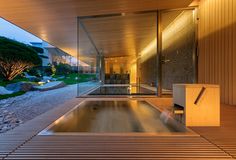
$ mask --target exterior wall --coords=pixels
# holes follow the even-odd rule
[[[199,83],[219,84],[221,92],[221,102],[227,104],[236,105],[236,0],[201,0],[199,7],[199,25],[198,29],[199,37],[199,54],[198,75]]]
[[[47,65],[52,63],[51,58],[49,55],[48,50],[44,48],[48,46],[48,44],[47,43],[43,41],[44,42],[39,43],[41,42],[31,42],[32,46],[38,47],[43,49],[44,53],[40,54],[42,53],[38,53],[39,57],[41,55],[42,56],[46,56],[44,57],[40,57],[42,61],[42,66],[49,66]],[[49,58],[46,58],[47,57]]]
[[[77,58],[70,55],[66,53],[58,48],[51,46],[47,47],[44,47],[45,53],[47,53],[47,54],[49,58],[49,62],[52,64],[60,64],[58,63],[68,64],[72,66],[77,66]],[[81,61],[80,60],[80,64],[83,66],[87,66],[88,65]]]

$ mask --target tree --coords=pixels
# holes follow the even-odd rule
[[[43,48],[38,47],[34,46],[32,46],[32,50],[33,49],[38,53],[44,53],[44,52]]]
[[[41,60],[38,56],[37,52],[34,50],[29,46],[19,42],[4,37],[0,37],[0,72],[5,79],[9,81],[15,78],[17,75],[21,73],[26,69],[30,68],[34,66],[41,65],[42,61]]]

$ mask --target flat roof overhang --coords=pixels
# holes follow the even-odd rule
[[[16,0],[18,1],[12,0],[0,0],[0,5],[1,17],[29,32],[57,47],[70,54],[76,56],[77,52],[77,16],[86,16],[107,14],[120,13],[126,12],[124,13],[132,12],[153,10],[164,9],[181,8],[189,6],[193,0],[127,0],[52,0]]]

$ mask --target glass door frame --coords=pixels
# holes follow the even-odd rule
[[[195,36],[194,38],[195,40],[192,53],[193,69],[193,82],[196,83],[198,82],[198,19],[198,7],[188,7],[186,8],[168,9],[161,10],[157,10],[157,51],[157,92],[156,92],[158,97],[162,97],[164,95],[162,92],[162,84],[163,80],[162,75],[162,65],[163,61],[162,46],[162,20],[161,15],[164,13],[174,11],[180,11],[191,10],[194,12],[193,15],[193,20],[195,24]]]
[[[80,48],[79,29],[84,27],[82,26],[81,28],[81,24],[82,20],[86,19],[95,18],[115,17],[117,17],[131,15],[140,15],[148,13],[158,13],[158,10],[146,10],[146,11],[128,12],[119,13],[109,14],[96,15],[86,16],[78,16],[77,19],[77,58],[79,58],[80,57],[79,52]],[[85,97],[93,97],[91,96],[83,96],[85,95],[79,96],[80,92],[79,89],[79,85],[78,83],[77,92],[77,96],[78,98]],[[130,97],[139,96],[146,96],[144,97],[148,96],[144,94],[145,95],[124,95],[125,97],[132,96]],[[140,81],[139,80],[140,78],[138,73],[136,78],[137,80],[136,84],[139,85]],[[157,92],[152,95],[149,96],[156,96],[157,94]],[[101,52],[97,49],[96,49],[98,54]],[[101,76],[99,76],[99,81],[101,82]],[[91,38],[88,34],[90,34],[86,32],[87,36]],[[100,86],[104,84],[103,83],[100,83]],[[101,70],[101,67],[100,67],[97,69]],[[158,91],[158,86],[156,86],[156,87]],[[108,96],[113,96],[111,95],[105,95]],[[98,71],[100,72],[102,71]],[[158,27],[158,24],[157,25]],[[94,46],[94,43],[93,44]],[[157,49],[157,46],[156,47]],[[157,53],[156,54],[157,56]],[[79,66],[79,63],[78,64]]]
[[[79,33],[80,21],[84,19],[91,18],[108,17],[112,17],[128,15],[133,14],[142,14],[146,13],[155,12],[157,13],[157,30],[156,34],[157,40],[157,46],[156,44],[157,50],[156,58],[157,60],[157,66],[156,73],[157,71],[156,84],[156,95],[157,97],[161,97],[163,96],[162,89],[162,60],[163,62],[162,55],[162,22],[161,15],[164,13],[174,11],[183,10],[193,10],[194,12],[194,16],[193,16],[195,24],[195,40],[193,52],[194,75],[193,80],[194,78],[194,83],[198,83],[198,8],[196,7],[189,7],[185,8],[170,9],[158,10],[150,10],[146,11],[130,12],[121,13],[109,14],[99,15],[85,16],[81,16],[77,17],[77,57],[79,60],[79,48],[80,50],[79,41]],[[83,96],[79,96],[79,84],[78,86],[77,93],[77,97],[85,97]],[[79,61],[77,61],[78,63],[77,65],[79,66]],[[127,98],[127,95],[123,95],[126,96]],[[138,80],[137,81],[139,84]]]

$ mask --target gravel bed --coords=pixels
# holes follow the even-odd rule
[[[32,119],[41,114],[46,112],[51,109],[52,109],[65,102],[77,96],[77,86],[76,84],[74,85],[69,85],[65,87],[48,91],[41,92],[39,91],[30,91],[23,95],[6,99],[2,100],[0,100],[0,133],[3,133],[14,128],[27,121]],[[88,83],[82,83],[85,85],[80,85],[80,87],[81,91],[85,91],[92,87],[90,86],[96,85],[88,81]]]

